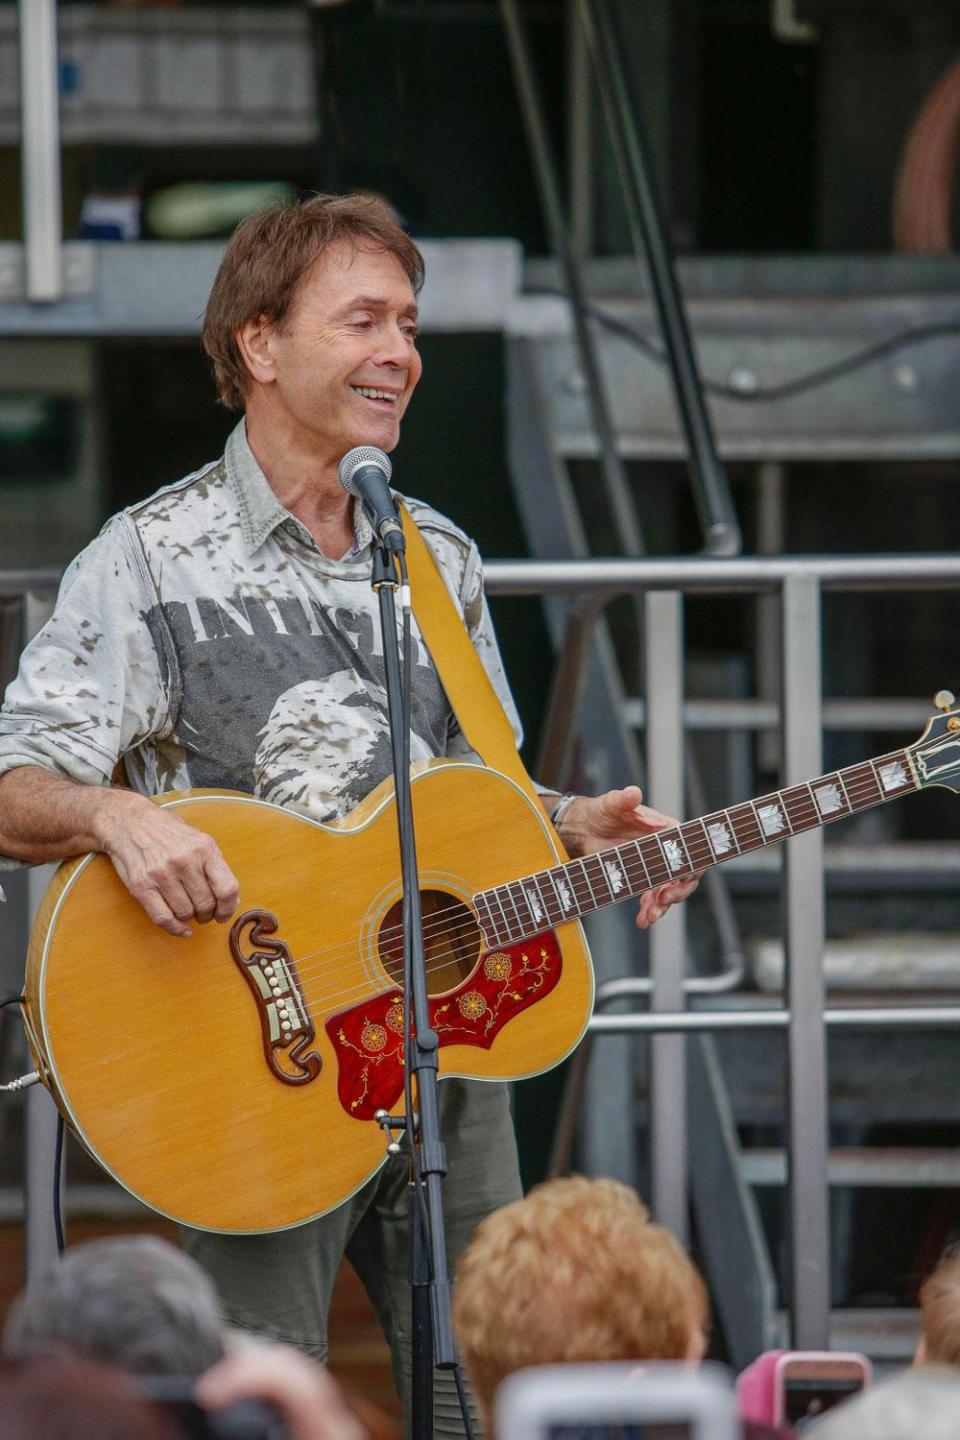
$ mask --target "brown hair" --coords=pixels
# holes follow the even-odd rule
[[[540,1184],[524,1198],[490,1215],[480,1226],[458,1265],[454,1299],[454,1324],[467,1372],[489,1429],[496,1389],[509,1373],[532,1365],[617,1360],[675,1360],[687,1358],[695,1327],[707,1328],[709,1306],[706,1290],[698,1271],[670,1232],[653,1223],[635,1191],[613,1180],[571,1177]]]
[[[226,248],[207,303],[202,333],[203,347],[210,359],[220,402],[229,409],[242,409],[248,374],[237,344],[237,332],[249,319],[261,317],[280,323],[292,307],[300,282],[325,250],[340,241],[389,253],[398,260],[417,294],[424,280],[424,262],[416,245],[396,222],[387,204],[377,197],[365,195],[336,196],[319,194],[294,204],[278,204],[249,216],[238,226]]]
[[[927,1362],[960,1366],[960,1245],[952,1245],[942,1256],[936,1268],[923,1284],[919,1293],[923,1337],[925,1344],[924,1358]]]

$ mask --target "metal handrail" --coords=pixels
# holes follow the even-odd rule
[[[741,534],[725,469],[719,457],[665,229],[659,209],[636,97],[632,93],[628,74],[623,58],[625,51],[609,0],[579,0],[580,20],[594,66],[620,180],[636,262],[645,266],[666,350],[679,416],[686,444],[694,500],[709,555],[735,555],[742,549]]]
[[[57,0],[21,0],[19,9],[23,210],[26,294],[30,302],[48,302],[60,299],[63,293],[62,215],[57,48]]]
[[[548,237],[560,265],[565,293],[571,308],[571,317],[592,419],[600,447],[601,473],[608,500],[628,554],[641,555],[645,549],[640,522],[630,494],[625,467],[617,447],[616,436],[599,360],[598,349],[589,323],[582,277],[569,232],[542,100],[526,33],[516,0],[500,0],[500,12]]]
[[[960,581],[960,556],[952,552],[930,552],[919,554],[756,556],[725,558],[688,556],[635,559],[488,560],[483,567],[488,594],[533,596],[603,594],[609,599],[624,593],[679,590],[689,595],[708,592],[757,593],[776,590],[791,577],[811,576],[826,590],[858,590],[954,588]]]

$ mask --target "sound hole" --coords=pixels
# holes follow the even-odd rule
[[[436,890],[421,890],[420,895],[429,994],[438,994],[455,988],[473,969],[480,952],[482,936],[473,913],[464,903],[448,893]],[[402,902],[398,901],[386,912],[378,936],[378,950],[382,964],[398,985],[403,983]]]

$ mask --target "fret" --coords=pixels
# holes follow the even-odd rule
[[[548,914],[552,917],[554,924],[563,922],[564,917],[564,911],[559,899],[553,877],[552,872],[548,870],[539,872],[537,878],[546,906]]]
[[[708,863],[717,863],[720,858],[710,838],[705,819],[701,819],[695,823],[699,824],[702,831],[704,841],[708,847],[709,859]]]
[[[719,862],[734,852],[740,853],[741,847],[736,832],[732,812],[720,811],[707,816],[702,822],[708,842],[715,859]]]
[[[642,841],[636,842],[640,851],[648,881],[651,888],[668,882],[670,878],[670,872],[656,834],[645,837]],[[657,873],[658,868],[663,870],[662,876]]]
[[[629,879],[619,846],[599,853],[595,858],[601,861],[605,882],[610,892],[611,900],[615,901],[625,897],[631,893]]]
[[[693,869],[682,836],[678,827],[655,832],[654,837],[659,847],[668,872],[668,879],[671,879],[686,868]]]
[[[807,786],[817,814],[822,822],[826,823],[835,818],[851,812],[852,808],[840,772],[835,772],[833,776],[825,776]]]
[[[488,892],[497,902],[501,917],[503,928],[503,932],[508,942],[514,938],[513,931],[515,927],[509,920],[504,907],[501,892],[502,887],[497,887]]]
[[[573,893],[576,899],[579,913],[586,913],[596,907],[595,897],[585,873],[582,859],[573,860],[565,867]]]
[[[529,899],[523,884],[519,881],[512,881],[506,888],[516,914],[521,936],[525,937],[537,931],[541,924],[542,910],[539,900],[534,897],[534,903]]]
[[[755,834],[751,836],[749,829],[741,844],[741,837],[737,833],[738,847],[742,851],[751,851],[762,846],[766,843],[761,825],[754,811],[752,802],[744,802],[739,805],[731,808],[726,812],[734,826],[741,821],[754,827]],[[735,812],[740,812],[739,820]]]
[[[816,806],[813,802],[809,786],[804,783],[789,787],[780,792],[783,808],[791,834],[801,833],[819,825],[819,815]]]
[[[756,823],[759,834],[759,845],[765,845],[771,841],[785,838],[785,824],[780,806],[767,797],[762,797],[761,800],[748,802]]]
[[[878,792],[871,798],[861,800],[856,808],[861,809],[868,809],[868,806],[875,805],[884,798],[884,788],[877,772],[877,762],[867,759],[865,765],[858,765],[858,770],[864,770],[866,780],[871,780]]]
[[[563,917],[563,911],[556,892],[556,888],[550,871],[542,871],[530,878],[536,883],[548,916],[553,924],[559,923]],[[549,892],[546,887],[549,880],[550,885]]]
[[[838,781],[848,808],[848,813],[853,813],[854,809],[849,796],[844,778],[844,771],[838,771],[834,773],[837,781]]]
[[[521,919],[520,912],[517,908],[517,899],[514,895],[514,888],[510,886],[497,886],[497,892],[503,901],[510,901],[510,908],[514,914],[514,919],[510,920],[510,913],[504,903],[504,917],[510,927],[511,939],[519,939],[524,931],[524,923]]]
[[[691,873],[701,869],[708,863],[712,860],[712,851],[708,843],[706,856],[695,858],[696,850],[703,846],[702,836],[705,832],[701,821],[695,820],[683,823],[678,827],[680,832],[690,865]]]
[[[643,869],[645,880],[646,888],[652,888],[653,884],[643,851],[643,847],[641,841],[633,841],[632,848]],[[636,889],[633,893],[639,893]]]
[[[580,858],[577,862],[581,870],[588,889],[592,904],[591,908],[599,908],[600,904],[595,893],[586,864],[586,858]]]
[[[567,876],[565,866],[548,872],[551,882],[556,893],[561,913],[566,920],[579,915],[580,911],[575,895]]]
[[[519,883],[526,905],[535,927],[541,929],[547,928],[548,915],[545,906],[543,897],[535,877],[528,877]]]
[[[870,761],[869,763],[880,788],[882,798],[892,797],[908,790],[912,791],[916,786],[904,751],[900,751],[879,761]]]

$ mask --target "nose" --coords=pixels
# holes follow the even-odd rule
[[[394,368],[409,368],[416,353],[416,348],[412,337],[399,325],[389,321],[382,328],[378,337],[379,342],[377,352],[373,358],[374,363],[388,365]]]

